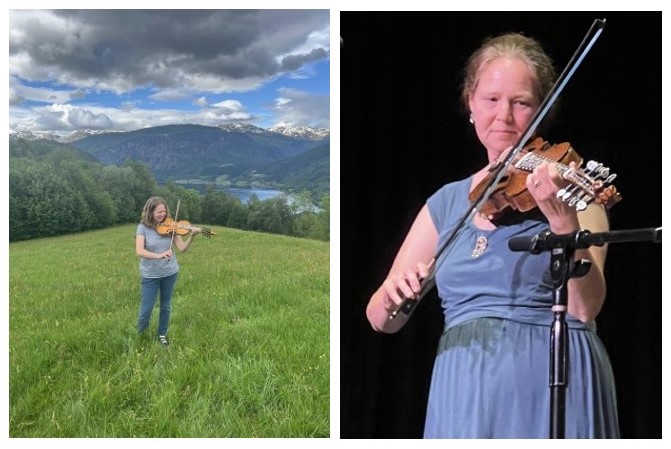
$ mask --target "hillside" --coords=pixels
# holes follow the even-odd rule
[[[169,437],[196,438],[329,437],[329,243],[215,227],[216,236],[208,240],[199,236],[187,253],[176,253],[181,268],[175,291],[170,326],[171,345],[165,349],[155,342],[157,309],[152,316],[151,335],[138,336],[135,328],[139,301],[138,260],[133,251],[134,224],[66,236],[9,244],[9,307],[9,436],[14,438],[33,437],[96,437],[100,438]]]
[[[298,138],[254,127],[231,127],[223,129],[198,125],[169,125],[122,133],[112,133],[90,136],[70,143],[75,147],[94,155],[101,163],[120,165],[127,159],[134,159],[146,164],[159,181],[185,179],[200,179],[213,181],[219,176],[225,175],[232,179],[253,167],[294,156],[321,144],[321,141],[315,141]]]
[[[271,185],[280,189],[285,188],[289,188],[295,191],[309,190],[319,192],[325,194],[329,192],[330,182],[330,149],[329,145],[322,145],[295,156],[271,163],[260,166],[255,172],[261,174],[263,180],[267,181]]]
[[[32,141],[23,139],[10,139],[9,146],[9,158],[26,158],[34,160],[43,160],[59,156],[64,157],[70,157],[93,162],[98,161],[95,157],[88,153],[75,148],[69,145],[60,143],[50,140],[36,140]]]

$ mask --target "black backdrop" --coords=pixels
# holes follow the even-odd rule
[[[661,227],[661,12],[641,13],[506,12],[486,13],[442,12],[342,12],[340,27],[344,44],[341,53],[341,226],[340,425],[342,438],[419,438],[422,434],[429,379],[438,337],[442,330],[442,317],[435,290],[428,294],[404,329],[395,335],[377,334],[370,329],[365,316],[365,303],[386,275],[402,239],[427,197],[443,184],[467,176],[486,163],[485,150],[480,148],[459,102],[459,86],[464,60],[486,36],[518,30],[541,40],[561,72],[577,48],[595,18],[607,18],[605,30],[561,95],[558,119],[542,136],[551,142],[569,141],[585,160],[594,159],[610,167],[619,176],[614,182],[624,199],[611,210],[611,230]],[[661,245],[650,243],[611,244],[606,265],[608,292],[606,303],[597,320],[598,332],[609,351],[616,378],[621,431],[623,438],[661,438]]]

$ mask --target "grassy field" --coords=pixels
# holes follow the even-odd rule
[[[134,253],[134,224],[99,231],[9,244],[10,318],[9,354],[10,370],[9,437],[329,437],[329,243],[220,228],[211,240],[199,236],[187,253],[176,253],[181,267],[175,289],[169,334],[172,344],[165,349],[156,342],[157,306],[152,316],[149,335],[139,336],[135,328],[140,296],[138,260]]]

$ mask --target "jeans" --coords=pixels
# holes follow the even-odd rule
[[[138,332],[142,333],[149,325],[153,308],[155,303],[157,294],[160,289],[160,308],[158,328],[158,335],[166,335],[168,330],[169,321],[171,309],[171,300],[173,291],[177,277],[177,272],[173,275],[161,278],[142,278],[141,286],[142,298],[139,310],[138,321]]]

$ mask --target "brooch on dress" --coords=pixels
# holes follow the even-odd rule
[[[486,237],[481,235],[477,239],[471,255],[472,258],[476,258],[481,256],[484,252],[487,246],[488,242],[487,238]]]

